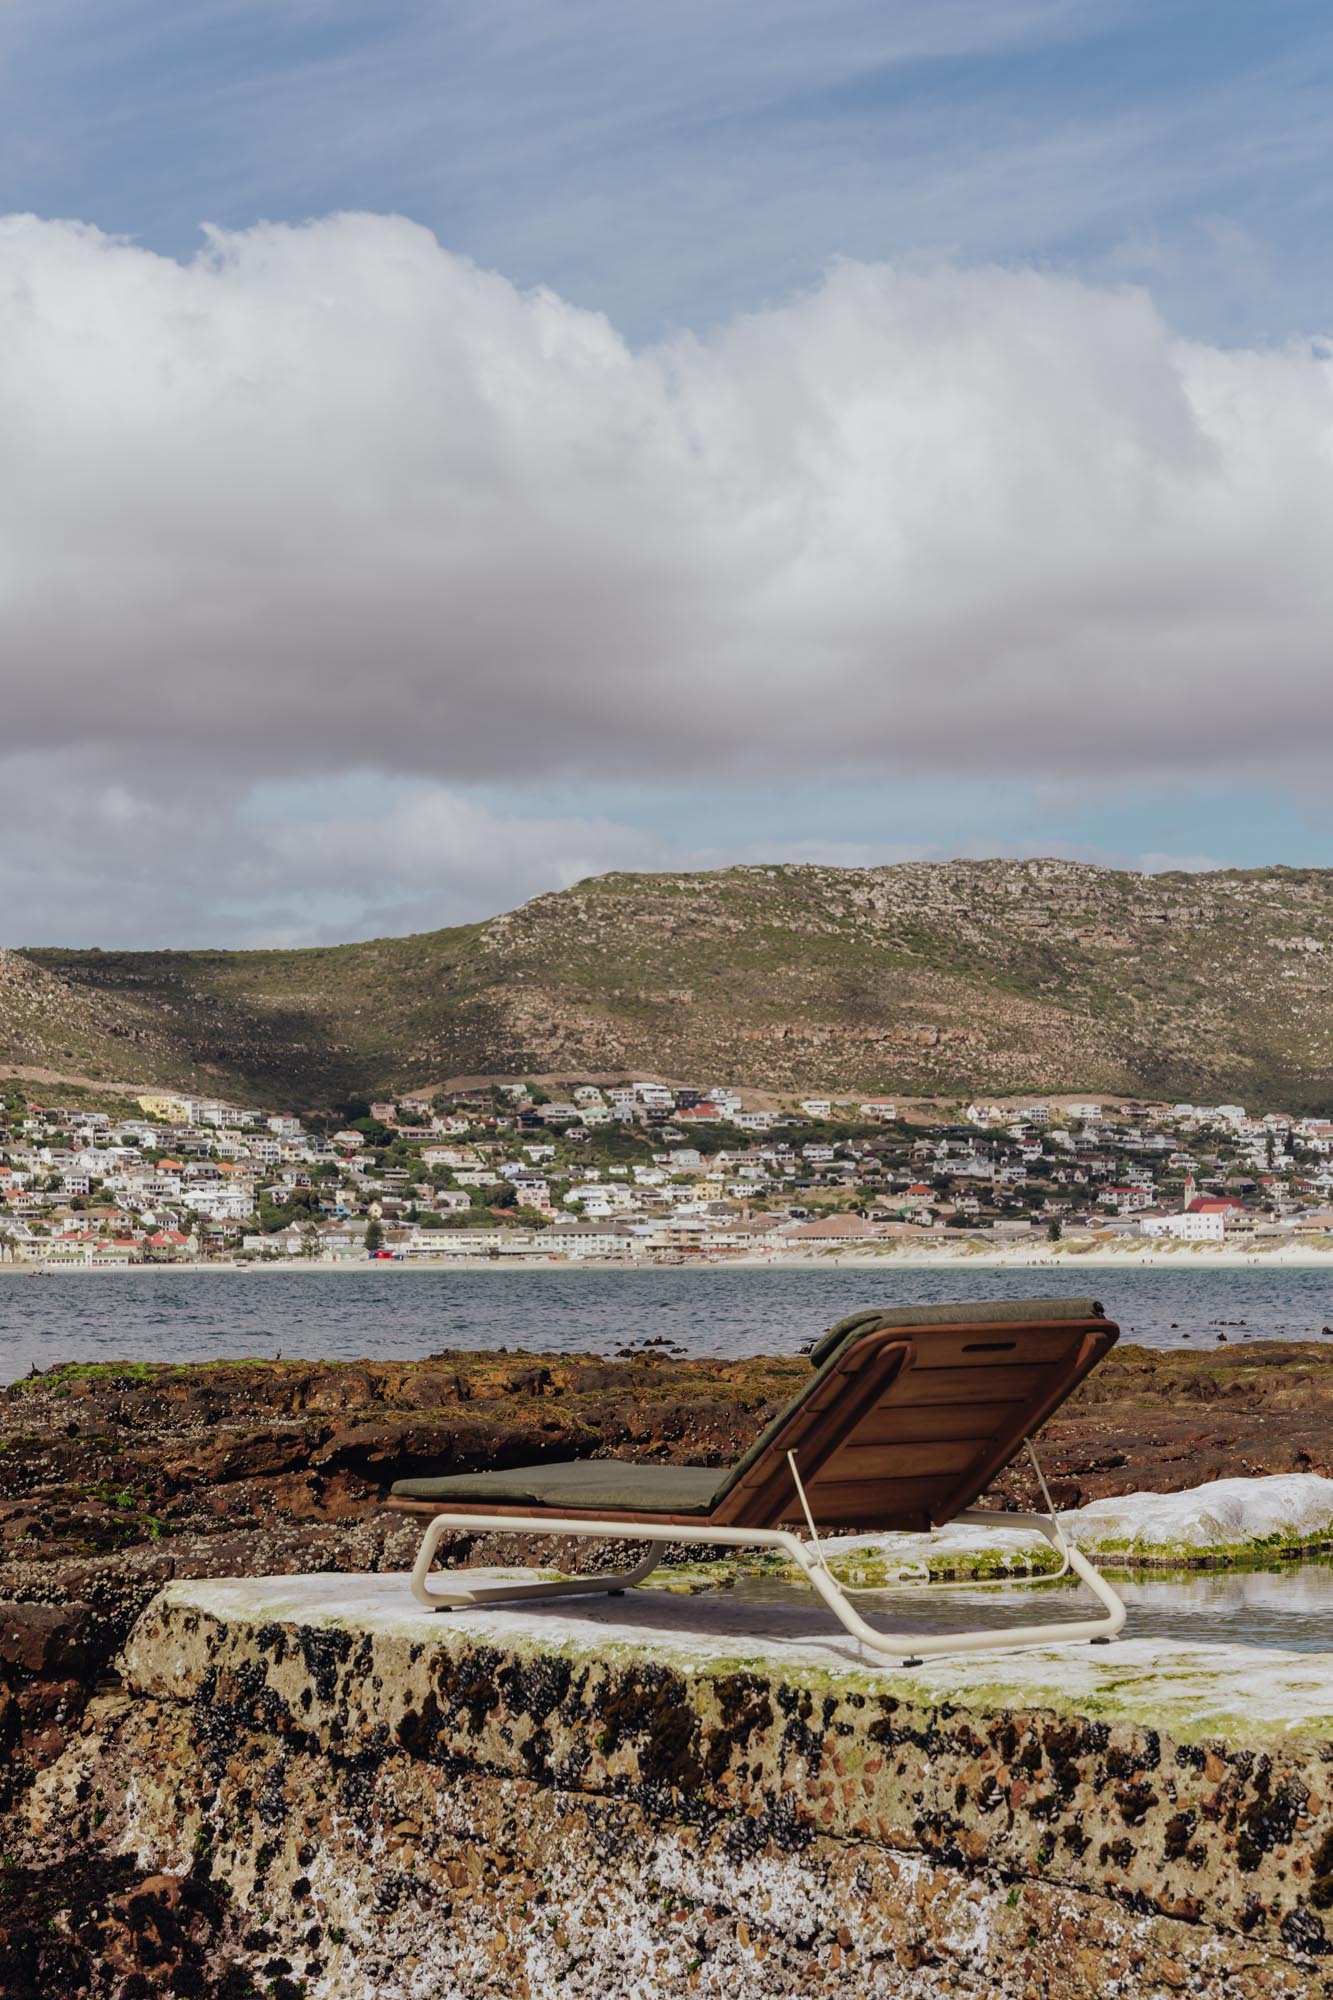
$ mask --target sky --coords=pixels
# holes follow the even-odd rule
[[[0,2],[0,944],[241,945],[320,943],[471,921],[602,870],[1053,853],[1142,869],[1333,864],[1333,298],[1333,15],[1305,0],[674,0],[205,0]]]

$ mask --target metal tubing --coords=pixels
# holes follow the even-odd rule
[[[426,1580],[440,1540],[449,1531],[514,1533],[610,1540],[636,1540],[633,1523],[572,1520],[546,1515],[438,1515],[429,1522],[411,1577],[412,1595],[429,1610],[618,1591],[643,1580],[658,1564],[668,1543],[707,1547],[757,1547],[779,1549],[793,1561],[839,1623],[867,1649],[881,1656],[915,1661],[946,1654],[993,1652],[1111,1638],[1123,1628],[1127,1610],[1116,1593],[1075,1546],[1068,1542],[1054,1519],[1028,1513],[971,1509],[954,1517],[981,1527],[1022,1527],[1036,1530],[1061,1554],[1106,1610],[1099,1618],[1022,1626],[1000,1631],[971,1631],[937,1634],[878,1631],[863,1620],[821,1561],[790,1530],[716,1527],[676,1527],[652,1540],[642,1562],[632,1571],[583,1577],[491,1584],[469,1589],[456,1583],[432,1590]]]
[[[606,1573],[595,1576],[492,1584],[469,1588],[455,1584],[442,1589],[430,1589],[427,1579],[440,1540],[462,1517],[435,1516],[428,1525],[411,1577],[411,1589],[418,1602],[431,1610],[446,1610],[462,1606],[571,1595],[617,1593],[641,1581],[657,1567],[668,1543],[653,1540],[639,1564],[627,1571]],[[568,1532],[571,1525],[567,1523],[547,1532]],[[519,1529],[526,1529],[531,1524],[520,1521]],[[494,1525],[490,1519],[482,1525]]]

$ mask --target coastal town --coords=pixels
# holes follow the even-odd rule
[[[165,1091],[146,1091],[121,1110],[39,1102],[23,1080],[0,1081],[0,1268],[346,1263],[431,1264],[458,1260],[609,1263],[762,1262],[891,1255],[1057,1257],[1098,1254],[1333,1252],[1333,1121],[1218,1105],[1067,1100],[940,1105],[867,1097],[806,1096],[780,1106],[735,1089],[629,1079],[615,1084],[504,1082],[375,1102],[351,1100],[332,1112],[298,1117]]]

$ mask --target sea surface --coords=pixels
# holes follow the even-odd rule
[[[66,1361],[191,1361],[241,1357],[336,1359],[426,1356],[447,1348],[615,1352],[650,1341],[696,1355],[791,1354],[843,1315],[868,1307],[1090,1292],[1122,1326],[1122,1338],[1160,1348],[1321,1336],[1333,1328],[1333,1266],[1277,1269],[1026,1271],[983,1269],[762,1268],[470,1270],[341,1269],[275,1273],[143,1270],[98,1273],[0,1272],[0,1381]]]

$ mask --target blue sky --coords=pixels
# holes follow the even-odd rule
[[[908,0],[680,0],[668,9],[617,0],[392,0],[372,6],[316,0],[206,0],[178,9],[156,0],[107,9],[83,0],[8,0],[0,15],[0,168],[7,207],[78,218],[178,255],[192,252],[202,220],[233,227],[348,208],[401,212],[429,225],[448,248],[607,312],[634,339],[706,324],[808,284],[833,256],[879,259],[917,253],[1048,261],[1092,276],[1144,276],[1179,328],[1213,338],[1272,339],[1322,326],[1333,211],[1327,136],[1333,19],[1311,0]]]
[[[1170,388],[1136,389],[1169,339],[1193,406],[1226,424],[1217,371],[1252,353],[1268,368],[1264,430],[1313,388],[1277,379],[1288,352],[1313,369],[1332,325],[1333,175],[1329,175],[1333,16],[1310,0],[747,0],[468,0],[197,0],[191,5],[0,0],[0,212],[79,222],[153,255],[189,267],[205,224],[238,234],[350,212],[406,217],[525,296],[545,287],[576,312],[587,352],[602,314],[625,353],[698,369],[699,422],[730,438],[731,408],[715,380],[727,355],[788,341],[784,312],[845,264],[914,273],[1032,272],[1044,283],[1054,341],[1083,342],[1091,315],[1138,287],[1154,320],[1137,360],[1112,359],[1129,426],[1173,423]],[[648,701],[640,728],[664,746],[651,758],[624,717],[602,747],[577,633],[541,669],[570,676],[571,748],[553,696],[543,753],[500,755],[471,699],[452,698],[450,740],[436,752],[421,733],[423,666],[382,743],[359,721],[320,748],[277,730],[216,754],[188,733],[144,755],[111,723],[63,746],[38,713],[0,751],[36,797],[67,767],[120,833],[114,917],[83,828],[44,830],[59,895],[0,880],[10,911],[1,942],[94,941],[301,938],[455,920],[566,879],[575,865],[674,865],[777,854],[869,860],[919,854],[1064,851],[1119,865],[1333,863],[1333,827],[1318,766],[1328,718],[1308,713],[1300,740],[1268,746],[1262,716],[1228,729],[1208,698],[1209,632],[1184,653],[1176,611],[1157,627],[1143,689],[1197,676],[1198,748],[1119,745],[1104,771],[1078,757],[1076,719],[1029,757],[1020,732],[968,743],[969,701],[960,697],[958,758],[928,716],[871,757],[816,728],[804,753],[787,736],[754,758],[692,757]],[[1314,599],[1303,632],[1281,610],[1300,582],[1245,618],[1254,675],[1274,670],[1274,710],[1296,719],[1319,671]],[[1087,650],[1088,735],[1118,701],[1116,636],[1091,640],[1087,598],[1072,641]],[[1010,639],[985,670],[1014,676],[1012,707],[1039,715],[1057,669]],[[145,269],[104,254],[93,322],[107,324],[142,291]],[[164,715],[190,662],[181,635],[132,700],[143,719]],[[419,253],[384,235],[377,265],[347,251],[347,302]],[[287,257],[309,302],[319,291],[306,248],[283,240],[268,262],[250,255],[246,297]],[[57,674],[101,643],[96,622],[39,641]],[[304,871],[309,830],[325,854],[369,853],[365,869]],[[998,585],[963,644],[1020,609]],[[905,667],[903,711],[918,712],[929,647]],[[227,678],[226,653],[209,650],[198,718]],[[1076,549],[1069,589],[1116,596],[1127,566],[1089,587]],[[560,568],[548,549],[517,592],[540,597]],[[127,611],[122,645],[107,648],[103,681],[138,645]],[[1216,546],[1220,595],[1241,529],[1231,524]],[[1102,481],[1115,441],[1095,469],[1071,462],[1070,489]],[[827,657],[847,644],[830,583]],[[679,590],[715,588],[706,549]],[[195,310],[166,303],[154,325],[166,336]],[[718,614],[716,659],[746,650]],[[68,250],[42,237],[42,269],[68,268]],[[880,607],[884,661],[897,658],[896,621]],[[444,316],[497,311],[452,291]],[[1049,487],[1059,434],[1033,448]],[[221,888],[210,853],[244,854]],[[1182,538],[1174,585],[1186,597],[1191,557]],[[1307,514],[1319,539],[1324,491],[1313,487]],[[677,645],[695,644],[696,620],[684,605]],[[489,661],[536,641],[509,633]],[[916,647],[926,610],[902,614]],[[806,594],[783,617],[816,620]],[[178,837],[192,797],[197,837]],[[1144,619],[1167,585],[1145,585]],[[1236,479],[1258,478],[1247,446]],[[799,339],[822,338],[815,308]],[[1140,334],[1107,342],[1123,358]]]

